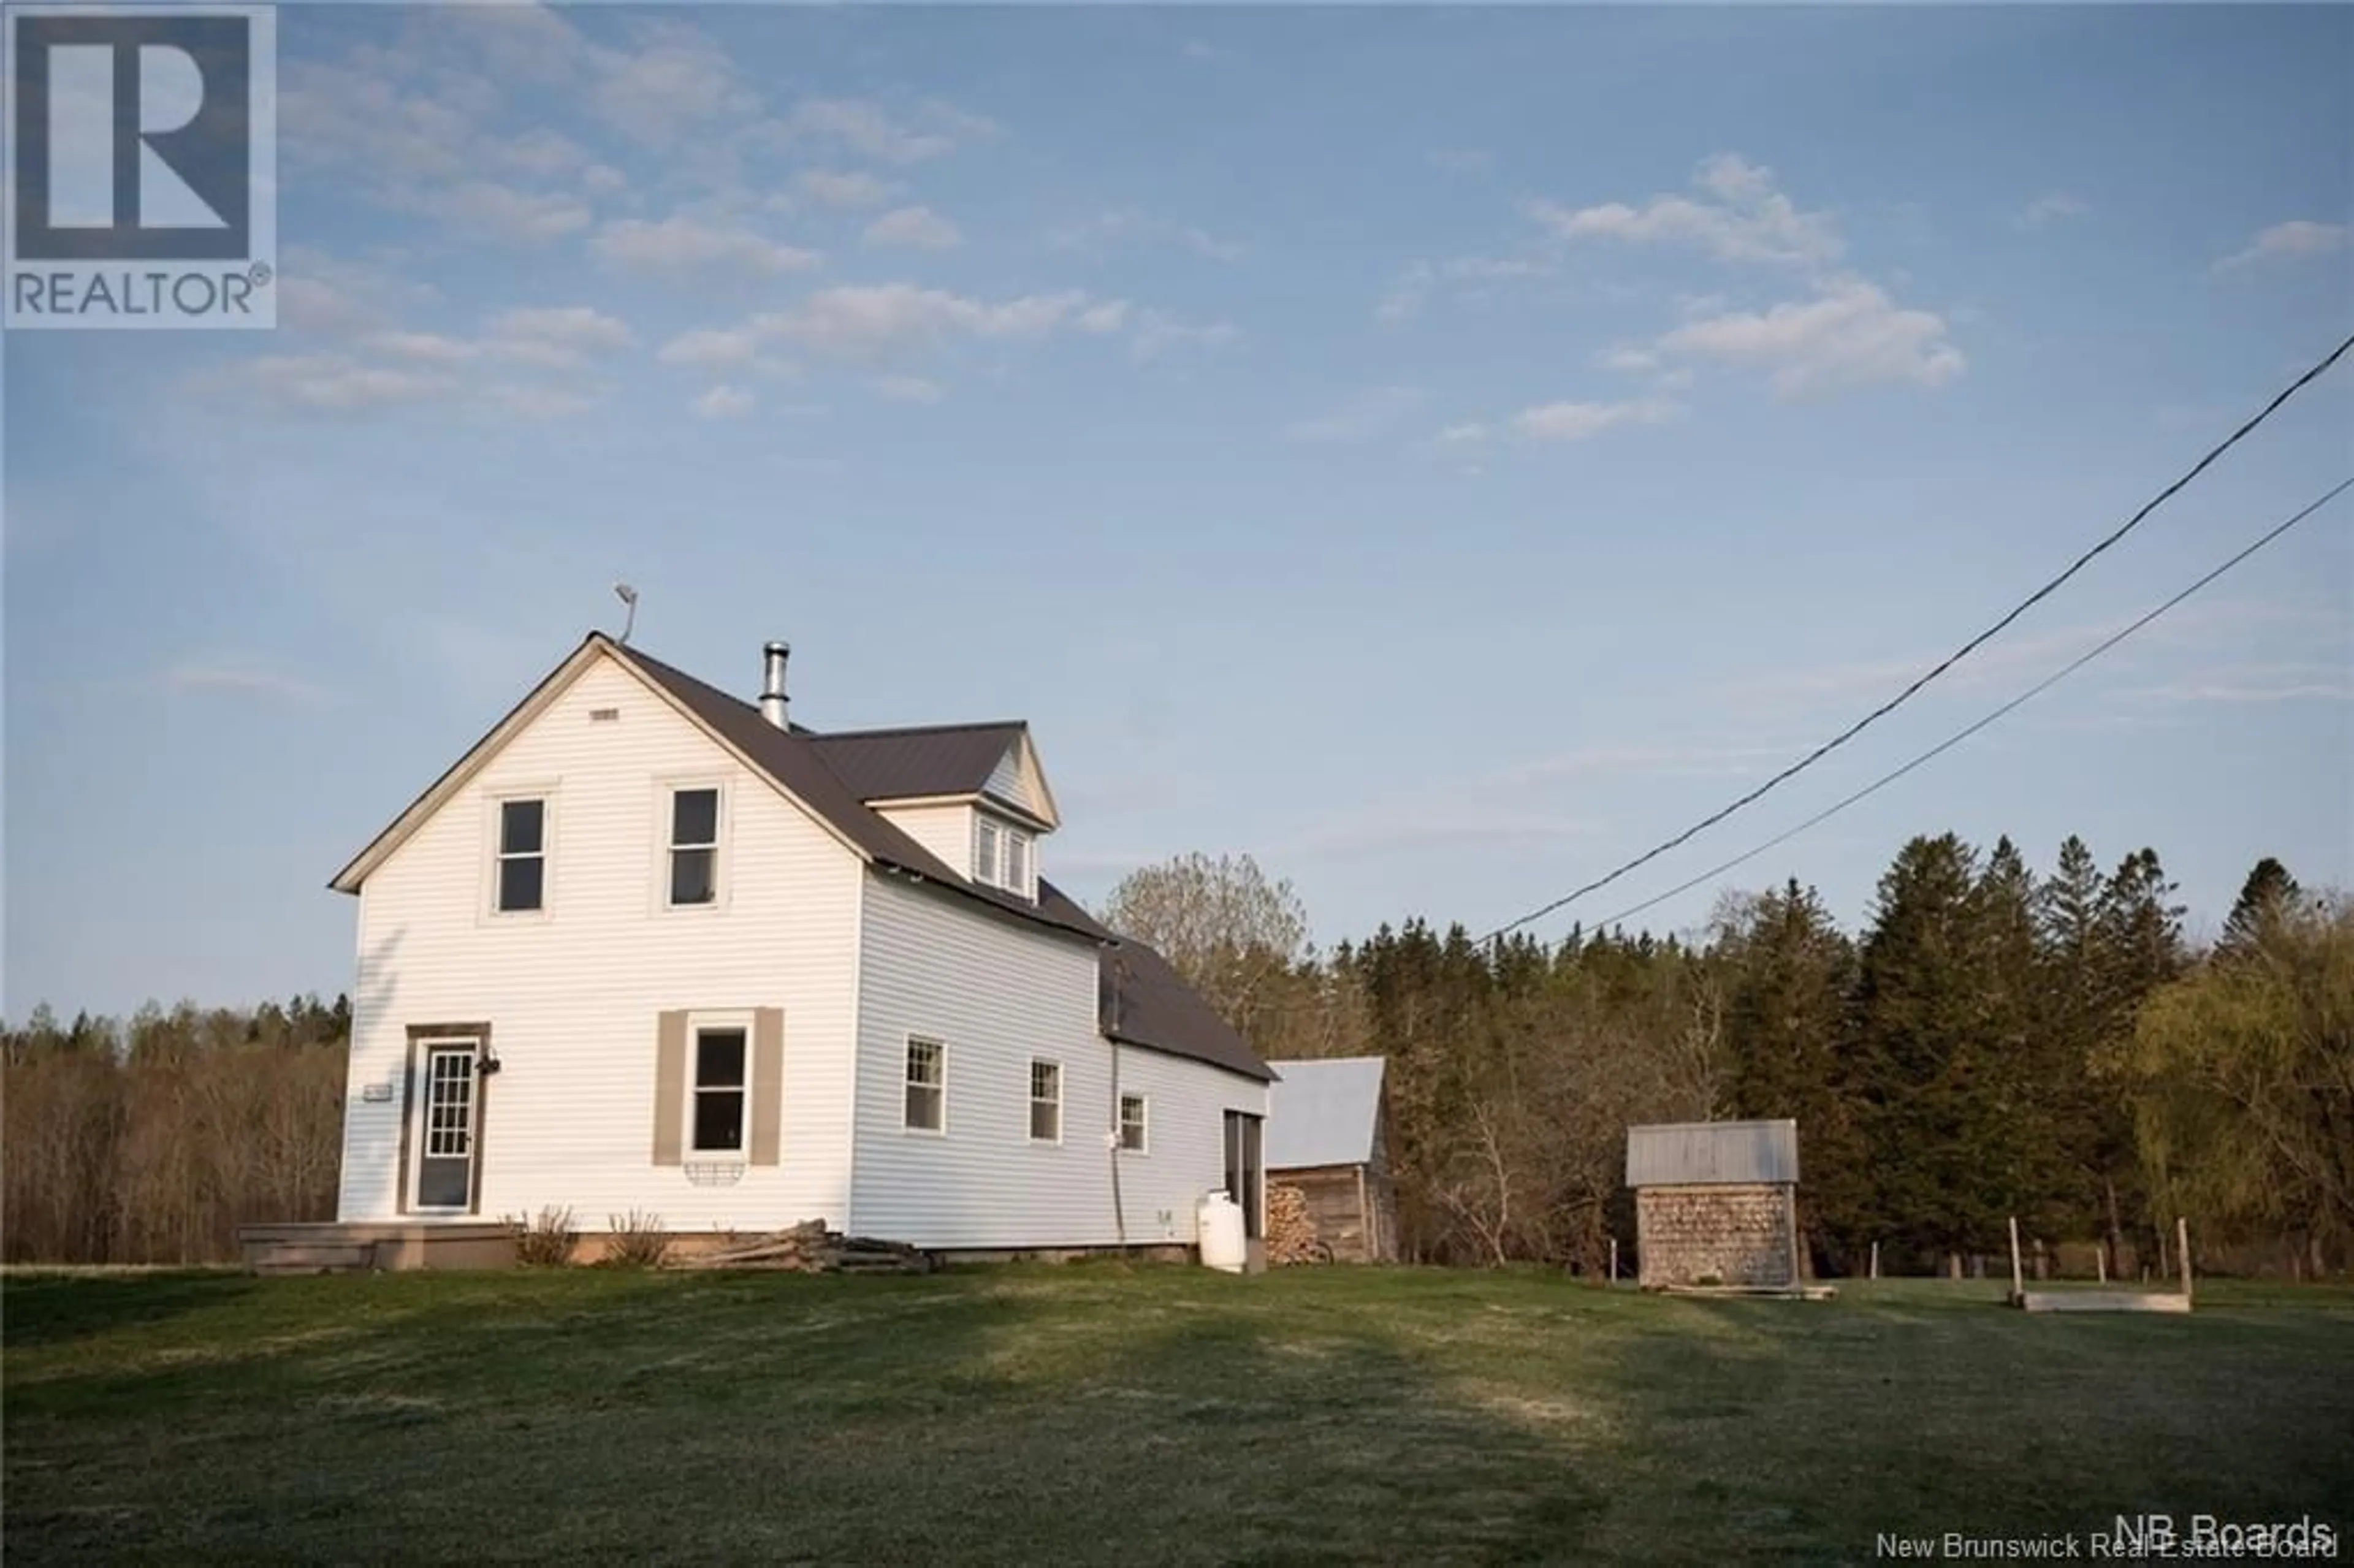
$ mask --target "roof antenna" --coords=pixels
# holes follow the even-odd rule
[[[627,608],[624,626],[617,641],[626,645],[631,635],[639,597],[636,589],[625,582],[618,582],[613,585],[613,592]]]

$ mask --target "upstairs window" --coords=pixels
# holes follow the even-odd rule
[[[747,1088],[747,1033],[742,1028],[707,1028],[696,1032],[690,1146],[694,1153],[740,1153],[745,1148]]]
[[[973,881],[1029,897],[1034,842],[1031,833],[1005,825],[985,816],[976,816]]]
[[[984,885],[996,885],[999,881],[1000,850],[1002,832],[997,823],[984,817],[977,819],[974,857],[974,880]]]
[[[1141,1154],[1147,1151],[1147,1103],[1144,1096],[1122,1094],[1119,1103],[1119,1146],[1123,1151]]]
[[[909,1129],[934,1132],[944,1131],[944,1098],[945,1095],[944,1044],[935,1040],[910,1038],[907,1046],[904,1126]]]
[[[669,903],[673,906],[708,906],[716,902],[719,817],[719,790],[716,788],[682,789],[673,792],[670,832]]]
[[[500,803],[494,907],[501,913],[533,912],[544,908],[546,874],[546,801],[537,799],[507,800]]]
[[[1059,1064],[1034,1059],[1030,1065],[1030,1137],[1034,1141],[1059,1142],[1061,1138],[1062,1086]]]

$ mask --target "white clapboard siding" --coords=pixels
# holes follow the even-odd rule
[[[816,1217],[839,1224],[847,1215],[861,863],[854,853],[623,668],[600,659],[368,877],[359,899],[359,959],[340,1216],[348,1222],[393,1216],[408,1025],[487,1021],[501,1071],[488,1080],[482,1131],[482,1217],[568,1204],[588,1230],[637,1208],[677,1230],[769,1228]],[[784,1035],[780,1164],[748,1169],[735,1186],[695,1186],[680,1168],[652,1164],[657,1016],[663,1010],[748,1010],[781,1008]],[[668,787],[715,781],[724,788],[720,906],[674,911],[664,908]],[[544,918],[488,914],[496,796],[544,789],[548,800],[548,907]],[[369,1084],[394,1086],[389,1104],[364,1098]]]
[[[1115,1125],[1112,1047],[1097,1031],[1097,957],[1094,944],[978,911],[953,893],[875,874],[867,882],[861,982],[858,1139],[851,1212],[860,1232],[935,1248],[1043,1248],[1114,1245],[1120,1237],[1112,1204],[1110,1132]],[[1263,1086],[1215,1068],[1121,1047],[1121,1073],[1152,1097],[1153,1154],[1124,1160],[1120,1182],[1130,1242],[1193,1241],[1198,1198],[1223,1181],[1223,1109],[1265,1112]],[[936,1134],[905,1127],[905,1047],[911,1033],[945,1044],[946,1129]],[[1035,1143],[1030,1136],[1030,1065],[1034,1056],[1059,1061],[1064,1071],[1061,1143]]]
[[[878,808],[878,814],[907,834],[960,876],[971,877],[974,832],[972,807],[961,804]]]
[[[1147,1099],[1147,1149],[1121,1155],[1120,1194],[1129,1243],[1195,1242],[1198,1205],[1206,1192],[1225,1186],[1224,1114],[1230,1109],[1265,1117],[1268,1097],[1264,1084],[1202,1063],[1130,1045],[1120,1045],[1115,1057],[1120,1092]]]

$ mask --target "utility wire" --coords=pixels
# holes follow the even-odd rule
[[[1623,911],[1596,927],[1603,932],[1725,874],[1808,831],[1913,772],[2006,715],[2150,624],[2257,553],[2354,486],[2354,477],[2349,477],[2189,586],[2054,673],[1948,738],[1861,789],[1763,843],[1659,895]]]
[[[1888,715],[2069,581],[2090,562],[2123,539],[2158,508],[2266,420],[2301,389],[2321,376],[2354,347],[2354,336],[2349,336],[2116,528],[2024,600],[1884,704],[1753,789],[1680,833],[1597,879],[1486,934],[1482,944],[1542,918],[1608,885],[1734,814],[1816,762]]]

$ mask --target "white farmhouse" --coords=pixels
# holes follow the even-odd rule
[[[594,633],[332,881],[358,900],[358,962],[338,1226],[309,1239],[387,1264],[455,1260],[503,1218],[567,1206],[590,1233],[634,1211],[677,1233],[757,1232],[807,1220],[953,1254],[1193,1244],[1203,1194],[1233,1190],[1259,1234],[1269,1069],[1152,951],[1116,938],[1041,874],[1058,809],[1023,722],[816,734],[789,722],[783,644],[768,645],[760,699],[746,703],[601,634]]]

